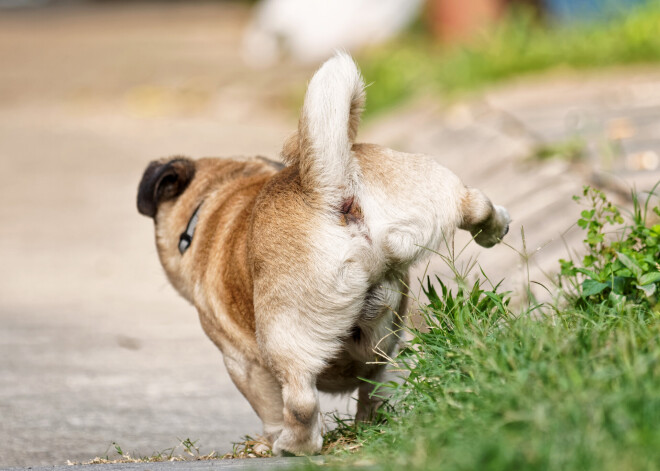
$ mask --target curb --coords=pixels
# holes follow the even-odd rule
[[[0,468],[1,471],[100,471],[179,471],[187,470],[200,471],[233,470],[289,469],[308,463],[320,464],[324,463],[324,457],[317,456],[313,457],[288,457],[218,460],[190,461],[175,461],[132,463],[117,463],[82,465],[63,465],[47,466]]]

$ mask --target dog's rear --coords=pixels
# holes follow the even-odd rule
[[[321,67],[309,84],[297,133],[288,140],[282,152],[288,167],[270,181],[262,193],[254,213],[252,238],[255,296],[255,315],[260,346],[282,386],[284,407],[283,430],[274,446],[274,452],[317,452],[322,444],[318,424],[317,386],[331,390],[351,389],[358,385],[354,376],[377,377],[382,369],[363,367],[374,356],[373,349],[380,340],[387,337],[379,346],[388,354],[396,347],[397,336],[389,335],[404,315],[407,269],[437,247],[459,227],[478,232],[482,226],[489,231],[488,237],[502,237],[508,222],[506,214],[497,212],[480,192],[466,188],[455,175],[426,156],[404,154],[373,145],[354,144],[364,101],[364,83],[352,59],[344,54],[338,54]],[[352,382],[337,373],[343,370],[353,373]]]

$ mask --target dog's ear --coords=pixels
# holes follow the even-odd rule
[[[173,199],[180,195],[187,187],[194,177],[195,171],[195,163],[190,159],[182,157],[177,157],[172,159],[152,161],[145,170],[138,188],[137,205],[138,211],[142,214],[154,218],[157,213],[159,204],[165,201]]]

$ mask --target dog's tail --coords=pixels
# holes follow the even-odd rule
[[[357,166],[352,156],[351,147],[356,138],[358,125],[365,101],[364,82],[356,65],[349,54],[339,52],[321,66],[309,83],[298,127],[298,132],[287,141],[282,154],[288,166],[298,165],[303,188],[308,191],[318,191],[324,194],[335,194],[352,185],[357,177]]]

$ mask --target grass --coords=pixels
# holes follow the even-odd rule
[[[460,47],[447,48],[433,42],[424,33],[412,32],[394,42],[367,52],[359,61],[367,83],[376,84],[369,91],[368,115],[373,115],[420,94],[429,93],[449,95],[472,90],[513,77],[559,68],[577,70],[630,64],[653,63],[660,61],[660,2],[653,0],[627,13],[592,23],[580,23],[568,25],[543,25],[529,12],[516,10],[490,31],[475,39],[471,44]]]
[[[410,331],[414,339],[398,360],[410,376],[396,389],[379,423],[357,425],[344,422],[325,441],[340,444],[331,452],[340,459],[329,465],[338,469],[363,465],[385,470],[488,470],[505,469],[660,470],[660,305],[657,291],[642,299],[634,288],[607,296],[587,292],[584,281],[590,279],[579,270],[585,260],[590,263],[589,273],[600,270],[622,270],[608,252],[613,243],[620,250],[637,247],[640,241],[635,239],[647,221],[639,216],[650,212],[647,204],[634,200],[635,208],[627,224],[594,245],[593,234],[602,232],[602,227],[586,226],[587,256],[581,261],[572,262],[576,271],[562,274],[561,287],[555,302],[539,305],[532,303],[521,311],[511,308],[508,295],[486,280],[469,286],[462,277],[458,279],[458,288],[450,289],[439,280],[426,288],[430,303],[423,311],[428,328]],[[599,207],[610,208],[599,194],[587,189],[584,196]],[[651,235],[646,247],[655,247],[656,260],[660,259],[659,239]],[[591,219],[611,217],[611,211],[596,211]],[[645,268],[650,275],[660,272],[659,265]]]

